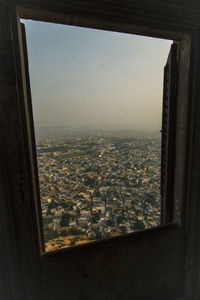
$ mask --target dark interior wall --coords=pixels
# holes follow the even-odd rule
[[[113,299],[199,299],[199,246],[199,190],[200,164],[199,157],[200,143],[199,139],[200,127],[199,116],[200,110],[199,101],[200,83],[199,34],[200,4],[196,1],[166,1],[162,0],[106,1],[62,1],[16,0],[16,1],[0,1],[0,157],[0,226],[2,242],[0,249],[0,287],[1,299],[68,299],[72,300]],[[180,98],[180,124],[178,150],[185,153],[179,157],[176,179],[177,183],[176,197],[183,200],[182,224],[172,225],[142,233],[134,234],[124,238],[116,239],[90,246],[49,255],[41,255],[38,235],[36,205],[33,198],[34,192],[30,178],[27,154],[27,129],[24,120],[26,113],[25,101],[27,96],[24,90],[26,80],[23,75],[24,70],[20,32],[14,6],[19,6],[19,14],[24,17],[91,27],[102,28],[177,39],[187,39],[190,34],[191,42],[190,66],[187,62],[187,52],[182,51],[183,68],[189,70],[189,81],[181,80],[183,94],[185,94],[185,85],[189,83],[189,92],[185,100],[187,105],[181,106],[183,95]]]

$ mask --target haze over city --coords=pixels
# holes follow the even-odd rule
[[[120,33],[47,23],[23,20],[26,26],[29,66],[35,127],[58,126],[114,126],[131,127],[138,126],[147,127],[151,126],[160,128],[162,107],[163,71],[170,47],[171,41]]]

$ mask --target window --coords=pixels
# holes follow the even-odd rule
[[[2,96],[5,101],[1,101],[1,133],[4,143],[1,143],[1,155],[4,159],[1,163],[1,187],[3,187],[3,196],[1,204],[6,212],[2,214],[2,223],[9,238],[4,245],[6,250],[4,254],[9,262],[10,277],[12,281],[13,293],[21,297],[37,299],[42,298],[41,293],[43,291],[48,299],[65,299],[67,294],[70,299],[118,299],[123,299],[126,293],[128,300],[134,298],[154,299],[183,298],[195,298],[193,290],[196,280],[197,268],[193,268],[198,251],[198,231],[195,225],[199,205],[198,196],[198,143],[192,148],[194,137],[198,137],[199,126],[198,119],[198,90],[195,83],[198,77],[198,27],[195,12],[168,1],[164,4],[159,0],[147,6],[145,1],[126,3],[121,4],[111,1],[100,3],[94,2],[89,8],[86,1],[81,1],[81,5],[67,1],[59,2],[44,1],[39,4],[34,0],[30,2],[23,2],[26,7],[21,7],[16,11],[21,17],[75,25],[106,29],[132,33],[138,33],[155,37],[175,39],[179,41],[178,53],[179,63],[178,67],[179,73],[178,99],[177,104],[175,163],[173,214],[173,224],[145,231],[135,233],[81,247],[69,248],[54,252],[44,253],[39,247],[37,232],[37,221],[40,210],[37,210],[37,202],[33,198],[37,191],[37,185],[35,181],[33,160],[34,156],[33,140],[31,140],[31,123],[28,112],[29,94],[27,87],[28,81],[23,49],[20,26],[14,13],[16,7],[11,7],[9,18],[3,31],[9,37],[2,41],[9,49],[3,59],[3,67],[1,73],[3,80],[3,91]],[[176,212],[182,201],[181,223],[177,217]],[[188,91],[188,83],[192,81],[190,93]],[[3,70],[12,70],[4,74]],[[184,15],[191,16],[183,19]],[[42,284],[39,280],[43,276]]]
[[[160,225],[161,202],[160,191],[160,161],[161,137],[160,133],[161,123],[163,69],[170,47],[171,41],[150,38],[124,34],[51,24],[25,21],[27,28],[28,46],[31,76],[33,110],[34,114],[41,204],[45,245],[46,251],[83,244],[99,240],[153,227]]]

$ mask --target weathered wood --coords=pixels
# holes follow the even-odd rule
[[[19,78],[20,70],[16,76],[17,58],[17,50],[14,55],[13,33],[15,28],[11,28],[10,19],[6,19],[3,24],[6,25],[1,27],[3,36],[7,35],[7,38],[2,39],[0,51],[0,60],[1,64],[0,73],[0,137],[1,141],[0,146],[0,191],[1,199],[0,203],[1,223],[0,229],[4,231],[1,235],[2,240],[1,249],[1,259],[3,259],[1,273],[2,282],[4,289],[1,294],[2,299],[40,299],[41,291],[41,268],[39,261],[40,257],[37,248],[37,232],[33,232],[33,223],[35,211],[34,207],[31,201],[30,192],[28,192],[28,179],[26,169],[24,150],[24,143],[22,127],[20,105],[20,85]]]
[[[8,10],[6,4],[1,2],[0,5],[0,18],[1,16],[0,28],[0,100],[0,153],[0,228],[1,243],[0,252],[0,279],[1,277],[0,292],[1,298],[6,300],[13,299],[19,299],[21,295],[20,287],[21,283],[20,276],[18,276],[19,262],[17,251],[17,245],[15,237],[15,233],[12,202],[10,202],[9,193],[10,195],[9,184],[7,173],[7,164],[5,154],[7,150],[5,142],[5,135],[9,136],[8,128],[5,123],[5,119],[6,114],[3,114],[8,110],[7,103],[8,105],[7,99],[16,98],[15,89],[15,81],[12,77],[12,71],[14,72],[12,55],[11,42],[11,33],[7,15]],[[9,119],[6,122],[9,122]]]
[[[40,10],[27,8],[19,8],[18,10],[20,14],[23,18],[38,20],[57,23],[76,26],[107,30],[142,35],[153,37],[163,38],[167,39],[178,40],[182,39],[186,34],[177,29],[176,31],[172,31],[177,27],[174,27],[170,21],[168,26],[157,26],[159,21],[155,21],[155,18],[151,18],[151,27],[147,25],[148,23],[146,15],[143,20],[138,20],[136,16],[134,19],[134,22],[128,22],[128,20],[124,19],[119,22],[117,18],[113,19],[109,17],[110,18],[100,18],[91,13],[91,16],[85,15],[76,15],[69,12],[65,14],[59,11],[55,13],[45,10]],[[187,30],[190,31],[190,30],[187,26]]]
[[[83,26],[95,28],[101,28],[109,30],[113,30],[138,34],[142,34],[166,38],[177,39],[182,37],[182,32],[189,32],[197,22],[195,18],[188,15],[188,10],[180,11],[180,7],[164,4],[160,5],[159,1],[128,1],[122,3],[122,1],[60,1],[44,2],[33,1],[29,1],[15,2],[19,6],[18,11],[23,18],[29,18],[37,20],[41,20],[79,26]]]
[[[29,189],[32,190],[32,198],[31,202],[35,204],[32,208],[35,213],[37,227],[35,231],[36,231],[36,239],[38,234],[38,238],[37,240],[39,244],[41,253],[45,251],[44,246],[44,239],[42,225],[42,215],[40,197],[39,184],[39,180],[37,166],[37,158],[35,138],[33,119],[32,103],[31,96],[30,83],[28,65],[28,55],[26,46],[26,42],[25,27],[23,23],[20,23],[21,28],[20,31],[19,36],[21,47],[21,54],[23,62],[22,64],[23,74],[24,76],[23,81],[25,86],[24,89],[24,100],[23,104],[24,106],[22,119],[23,125],[23,134],[25,141],[24,145],[25,147],[25,152],[28,154],[25,156],[26,160],[26,165],[30,167],[27,168],[29,184]]]
[[[13,2],[22,7],[38,8],[42,10],[47,10],[55,12],[59,12],[78,15],[86,15],[90,14],[95,16],[114,18],[114,17],[126,19],[126,22],[129,23],[132,18],[143,18],[145,23],[145,15],[149,18],[155,18],[155,21],[159,22],[163,21],[163,24],[167,22],[168,17],[176,23],[180,22],[183,24],[197,24],[198,21],[199,5],[194,9],[191,5],[186,7],[176,3],[167,1],[151,0],[148,1],[144,0],[130,0],[122,1],[118,0],[96,1],[83,0],[67,1],[50,1],[28,0],[25,1],[21,0],[17,0]]]
[[[79,299],[96,300],[103,299],[107,300],[114,299],[124,299],[128,300],[135,299],[164,299],[164,294],[171,295],[178,293],[178,283],[179,247],[180,229],[175,226],[171,226],[157,230],[151,230],[141,233],[136,233],[123,238],[112,239],[106,243],[102,242],[97,243],[88,247],[80,247],[73,250],[65,251],[60,251],[54,254],[49,253],[43,258],[43,262],[46,273],[46,279],[48,282],[48,299],[65,299],[67,294],[71,300]]]
[[[167,224],[173,222],[173,209],[174,207],[173,202],[174,174],[175,152],[176,130],[176,110],[177,102],[178,80],[177,43],[172,43],[170,51],[164,71],[163,96],[162,124],[162,130],[161,153],[161,220],[162,224]]]
[[[182,204],[183,232],[183,245],[186,256],[186,260],[184,265],[183,274],[185,274],[185,282],[186,295],[192,299],[199,299],[200,297],[200,253],[199,251],[200,247],[199,237],[200,233],[200,204],[199,197],[200,187],[199,183],[200,177],[200,162],[199,158],[200,148],[200,138],[199,140],[200,132],[200,105],[199,101],[200,93],[200,61],[199,57],[200,45],[200,33],[199,28],[197,29],[192,37],[191,50],[191,56],[192,58],[190,63],[192,64],[191,75],[189,83],[189,101],[187,104],[187,109],[190,113],[189,116],[188,125],[186,130],[188,145],[186,155],[187,164],[184,176],[185,176],[185,187],[183,191],[186,194]],[[182,112],[183,114],[183,107]]]
[[[16,299],[20,299],[22,294],[21,285],[21,278],[19,273],[20,265],[19,260],[19,256],[17,250],[17,243],[15,233],[13,209],[12,204],[9,197],[10,191],[9,183],[7,173],[7,165],[6,161],[5,152],[7,151],[4,137],[2,134],[2,130],[9,135],[6,127],[3,121],[5,108],[6,104],[6,99],[9,97],[15,97],[15,93],[13,91],[15,87],[12,83],[5,86],[0,83],[0,127],[1,125],[0,137],[1,141],[0,146],[0,197],[0,234],[1,238],[0,257],[0,279],[1,277],[0,292],[1,297],[3,300]]]
[[[12,185],[16,190],[16,195],[18,195],[15,200],[14,205],[18,220],[17,225],[17,239],[19,240],[20,248],[20,254],[23,258],[23,263],[21,264],[23,285],[24,287],[24,299],[43,299],[42,280],[42,271],[40,261],[40,252],[41,250],[39,241],[38,226],[37,211],[34,196],[34,184],[31,179],[32,179],[30,170],[31,168],[29,146],[29,141],[27,137],[29,133],[27,129],[27,124],[28,120],[26,114],[26,103],[29,99],[27,93],[27,79],[25,71],[24,58],[24,50],[22,42],[21,29],[21,25],[19,19],[16,14],[12,11],[11,19],[13,38],[13,42],[15,65],[16,75],[17,95],[17,99],[14,117],[18,119],[19,123],[14,129],[18,131],[16,135],[16,147],[15,152],[17,156],[18,165],[16,165],[16,178],[19,179],[19,183]]]
[[[0,266],[2,299],[80,299],[146,299],[200,299],[200,251],[200,204],[199,200],[200,164],[199,156],[200,150],[200,124],[199,120],[200,110],[199,98],[200,94],[200,55],[199,32],[200,2],[193,0],[148,0],[109,0],[105,1],[73,0],[58,1],[48,0],[16,0],[9,2],[9,11],[6,1],[1,1],[0,12],[1,21],[0,26],[0,139],[0,192],[1,196],[0,207],[0,227],[3,246],[0,250],[1,261]],[[176,156],[174,200],[175,211],[182,212],[174,217],[181,227],[170,226],[162,230],[158,229],[92,245],[69,250],[64,250],[55,254],[40,256],[37,214],[33,185],[28,168],[31,167],[27,126],[27,109],[25,104],[27,79],[23,62],[23,47],[20,41],[20,31],[15,15],[16,4],[21,17],[54,22],[119,31],[180,40],[179,58],[180,62],[176,133]],[[42,268],[44,268],[45,277],[43,282]],[[11,16],[12,30],[9,21]]]

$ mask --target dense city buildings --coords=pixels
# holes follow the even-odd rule
[[[54,131],[47,134],[37,134],[37,149],[40,190],[44,234],[46,251],[77,245],[94,241],[156,226],[160,224],[160,135],[159,131],[153,132],[122,130],[98,131],[91,132],[71,132],[57,135]]]

